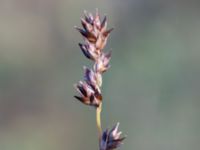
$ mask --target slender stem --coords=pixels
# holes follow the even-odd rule
[[[102,107],[102,103],[100,103],[99,107],[96,108],[96,121],[98,132],[99,140],[101,140],[102,131],[101,124],[101,115]]]

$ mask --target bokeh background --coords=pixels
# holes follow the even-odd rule
[[[85,10],[94,12],[97,7],[102,15],[107,14],[109,20],[108,25],[115,28],[107,44],[106,50],[112,49],[111,69],[103,77],[103,92],[104,100],[102,116],[103,128],[111,127],[117,122],[121,122],[120,129],[128,136],[121,150],[199,150],[200,146],[200,1],[196,0],[100,0],[96,1],[88,0],[0,0],[0,150],[97,150],[98,144],[95,120],[95,110],[81,104],[72,97],[76,93],[73,87],[83,76],[83,65],[92,66],[90,62],[82,55],[77,43],[83,40],[74,28],[74,24],[80,26],[80,18]]]

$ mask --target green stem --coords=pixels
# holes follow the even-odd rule
[[[100,142],[102,134],[101,121],[101,115],[102,107],[102,103],[100,103],[99,107],[96,108],[96,121],[98,132],[99,140]]]

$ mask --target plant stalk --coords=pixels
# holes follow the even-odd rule
[[[96,122],[98,131],[99,141],[101,140],[102,133],[101,120],[101,115],[102,107],[102,103],[100,103],[99,107],[96,108]]]

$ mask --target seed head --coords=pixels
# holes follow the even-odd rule
[[[119,122],[110,130],[106,129],[102,134],[101,121],[102,98],[101,90],[102,82],[102,74],[107,71],[110,67],[109,63],[111,58],[111,51],[105,53],[103,50],[105,47],[109,36],[113,28],[107,30],[107,17],[105,16],[102,21],[99,14],[97,10],[94,16],[90,13],[84,12],[85,14],[84,18],[81,18],[81,23],[83,28],[75,27],[80,33],[84,39],[84,43],[79,43],[80,48],[85,57],[94,62],[92,69],[84,67],[84,80],[74,85],[80,96],[73,96],[81,102],[86,105],[92,106],[96,108],[96,117],[97,125],[99,136],[99,146],[100,150],[112,150],[118,148],[122,143],[125,137],[120,137],[122,132],[118,132]]]
[[[100,104],[102,100],[102,97],[100,93],[91,88],[91,86],[90,86],[85,82],[80,81],[79,84],[75,84],[75,88],[76,88],[80,95],[81,96],[73,96],[77,99],[83,103],[87,105],[94,106],[94,107],[98,107]]]
[[[99,14],[97,9],[95,16],[94,14],[94,16],[90,13],[85,12],[85,17],[81,19],[81,23],[83,28],[75,27],[81,34],[84,38],[84,43],[79,43],[79,46],[85,57],[93,61],[94,61],[94,65],[92,69],[90,69],[86,67],[84,67],[84,82],[80,81],[79,84],[75,85],[75,86],[77,90],[80,94],[82,96],[75,96],[75,98],[87,105],[98,107],[102,99],[101,91],[100,87],[102,86],[102,74],[110,68],[109,62],[111,57],[111,52],[106,53],[102,51],[107,42],[108,37],[112,29],[108,30],[107,29],[107,18],[106,15],[102,21]]]
[[[81,22],[83,27],[83,29],[79,28],[80,27],[75,27],[82,35],[84,37],[85,41],[88,41],[90,45],[91,44],[94,44],[96,51],[101,51],[105,46],[110,33],[113,29],[114,28],[107,30],[107,19],[105,16],[102,22],[99,14],[97,10],[95,17],[90,13],[85,12],[85,18],[81,18]]]
[[[100,145],[100,150],[112,150],[117,148],[120,147],[121,144],[123,144],[122,141],[126,138],[124,137],[120,137],[122,133],[123,132],[119,132],[118,130],[119,124],[118,122],[110,131],[108,129],[103,132]]]

